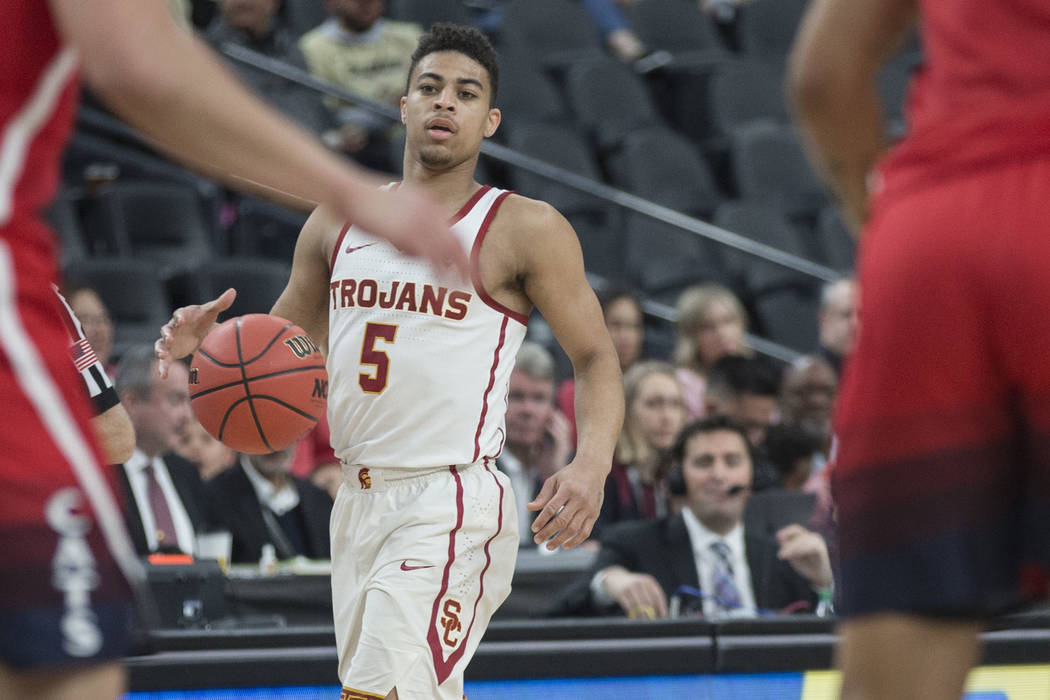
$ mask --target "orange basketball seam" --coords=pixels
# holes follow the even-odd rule
[[[264,374],[252,376],[247,379],[248,382],[276,377],[309,370],[326,369],[325,365],[313,365],[282,370]],[[191,400],[203,396],[222,390],[235,387],[245,382],[243,380],[239,380],[202,390],[194,394],[189,395]]]
[[[252,398],[252,394],[247,380],[247,376],[244,364],[243,353],[241,339],[241,330],[243,317],[239,317],[236,322],[235,329],[235,333],[237,353],[243,382],[244,390],[248,403],[249,409],[259,435],[267,449],[272,452],[274,451],[263,429],[254,405]],[[276,340],[276,336],[271,344]]]

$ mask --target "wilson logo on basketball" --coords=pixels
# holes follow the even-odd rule
[[[370,489],[372,485],[368,467],[364,467],[359,470],[358,474],[359,484],[362,489]]]
[[[307,357],[315,352],[319,352],[319,349],[307,335],[298,335],[284,341],[284,344],[290,348],[297,358],[301,359]]]
[[[443,615],[440,620],[440,624],[444,629],[443,639],[444,643],[450,647],[454,647],[458,644],[459,636],[453,637],[453,633],[461,632],[461,625],[459,614],[461,610],[461,606],[459,602],[453,599],[449,599],[445,601],[443,608]]]

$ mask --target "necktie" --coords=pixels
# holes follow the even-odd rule
[[[152,463],[144,469],[147,480],[147,490],[149,503],[154,520],[157,544],[157,549],[178,549],[178,543],[172,515],[162,489],[158,481]]]
[[[735,580],[731,559],[731,551],[725,542],[719,540],[712,543],[710,547],[714,555],[714,563],[713,588],[714,602],[721,611],[727,612],[741,607],[740,595]]]

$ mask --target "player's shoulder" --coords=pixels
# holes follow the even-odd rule
[[[335,247],[342,232],[351,225],[345,221],[329,208],[323,205],[318,205],[307,219],[301,230],[297,240],[296,249],[311,255],[320,255],[327,261],[331,259],[331,254]]]
[[[541,234],[570,226],[567,221],[552,205],[544,201],[530,198],[512,191],[503,202],[495,220],[500,226],[519,232]]]

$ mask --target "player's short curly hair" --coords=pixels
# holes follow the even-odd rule
[[[490,106],[494,106],[498,92],[499,72],[498,57],[491,43],[484,33],[475,27],[450,23],[439,22],[432,25],[431,29],[421,36],[416,49],[411,57],[411,62],[406,80],[406,94],[410,88],[411,77],[419,61],[431,53],[453,51],[461,53],[475,61],[487,70],[490,81]]]

